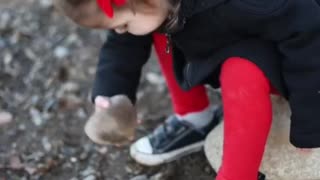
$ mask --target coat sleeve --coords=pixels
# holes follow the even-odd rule
[[[92,102],[97,95],[107,96],[111,96],[119,94],[124,94],[128,96],[132,101],[134,103],[136,99],[136,94],[137,88],[139,84],[141,73],[142,68],[148,59],[151,51],[152,39],[151,35],[141,36],[135,36],[128,34],[118,34],[112,31],[108,35],[107,39],[102,48],[100,52],[99,61],[97,66],[97,70],[94,82],[92,93]]]
[[[289,93],[289,101],[292,112],[291,121],[291,134],[290,139],[293,145],[306,148],[320,147],[320,52],[320,7],[319,0],[271,0],[267,1],[257,0],[232,0],[228,6],[225,6],[227,17],[232,27],[239,32],[243,33],[274,42],[280,54],[284,58],[281,59],[283,77]],[[262,7],[265,3],[265,8]]]

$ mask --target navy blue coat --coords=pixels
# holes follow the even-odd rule
[[[170,34],[174,60],[174,70],[178,81],[182,88],[187,90],[198,84],[209,83],[215,87],[219,86],[219,74],[220,66],[227,58],[236,56],[246,58],[258,65],[264,72],[278,91],[289,100],[292,113],[291,133],[290,140],[294,146],[308,148],[320,147],[320,0],[200,0],[182,0],[179,18],[179,30]],[[120,93],[125,93],[134,100],[136,90],[142,67],[149,55],[152,40],[150,35],[141,37],[135,37],[128,35],[117,35],[111,32],[109,39],[103,47],[93,96],[98,95],[112,95]]]

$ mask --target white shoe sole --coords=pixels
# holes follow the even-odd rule
[[[146,166],[155,166],[160,165],[166,163],[168,163],[181,158],[182,157],[202,150],[204,145],[204,141],[200,141],[202,142],[195,143],[186,147],[175,150],[168,153],[158,154],[148,154],[140,152],[139,153],[134,143],[130,148],[130,154],[133,159],[139,163]]]

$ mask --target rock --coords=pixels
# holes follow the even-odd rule
[[[265,174],[268,180],[311,180],[320,179],[320,148],[314,149],[309,152],[305,153],[291,145],[289,141],[290,114],[288,103],[284,100],[278,97],[272,97],[273,105],[273,122],[270,134],[269,135],[262,163],[260,169],[261,172]],[[205,143],[205,151],[210,163],[215,170],[219,169],[221,163],[223,140],[223,122],[211,132],[208,136]]]
[[[24,51],[25,54],[28,59],[35,61],[39,59],[35,53],[34,53],[32,49],[28,48],[27,47]]]
[[[20,158],[17,156],[14,156],[10,157],[10,163],[9,167],[12,169],[19,170],[23,168],[24,167],[23,163],[22,163]]]
[[[148,180],[147,176],[145,175],[138,175],[140,176],[136,176],[130,179],[131,180]]]
[[[55,48],[53,54],[54,52],[54,56],[58,59],[62,59],[68,56],[69,54],[69,49],[63,46],[59,46]]]
[[[62,91],[68,93],[75,93],[79,92],[80,88],[79,84],[75,82],[67,82],[63,84],[62,87]]]
[[[105,145],[104,147],[98,148],[95,149],[101,154],[104,155],[108,152],[108,149]]]
[[[18,127],[19,130],[21,131],[25,131],[26,129],[26,128],[25,124],[20,124]]]
[[[76,157],[71,157],[70,160],[72,163],[76,163],[78,161]]]
[[[4,48],[6,45],[6,43],[4,39],[0,37],[0,49]],[[0,24],[0,26],[1,26],[1,25]],[[1,29],[1,28],[0,27],[0,29]]]
[[[88,153],[86,152],[82,152],[79,157],[79,160],[83,161],[87,159],[88,155]]]
[[[52,146],[48,139],[48,137],[43,137],[41,141],[42,143],[42,145],[47,152],[50,152],[52,148]]]
[[[53,6],[53,1],[51,0],[39,0],[40,6],[45,9],[49,8]]]
[[[7,28],[10,22],[11,17],[12,18],[10,14],[8,13],[10,12],[4,12],[0,14],[0,30],[3,29]]]
[[[32,122],[37,126],[41,126],[43,123],[43,119],[42,119],[40,111],[34,108],[32,108],[29,110],[29,114],[30,112]]]
[[[79,108],[76,113],[76,115],[79,119],[83,119],[87,118],[87,115],[84,109],[83,108]]]
[[[132,174],[133,172],[132,168],[128,166],[125,166],[125,170],[128,174]]]
[[[95,169],[93,167],[89,166],[90,167],[87,167],[84,171],[80,172],[81,176],[86,177],[90,175],[92,175],[96,173]]]
[[[164,174],[160,172],[161,173],[158,173],[150,177],[150,180],[165,180],[164,175]]]
[[[116,95],[109,98],[105,97],[98,97],[95,101],[96,104],[101,104],[100,106],[96,106],[95,110],[85,125],[84,131],[89,138],[94,142],[98,144],[106,145],[111,144],[118,145],[122,145],[130,143],[133,139],[135,135],[135,129],[137,125],[137,115],[135,107],[127,96],[123,95]],[[106,100],[108,108],[102,108],[104,100],[105,102]]]
[[[37,168],[27,166],[27,167],[24,168],[24,169],[29,175],[33,175],[37,172]]]
[[[79,38],[77,34],[75,33],[73,33],[69,35],[66,40],[66,44],[69,45],[76,43],[79,41]]]
[[[1,112],[0,110],[0,126],[6,125],[12,122],[13,116],[10,112],[3,111]]]
[[[156,73],[150,72],[146,74],[146,78],[148,82],[149,81],[151,84],[156,85],[161,85],[165,83],[165,79],[164,81],[163,77]]]
[[[12,61],[13,60],[13,56],[10,52],[6,52],[5,54],[4,52],[4,56],[3,61],[5,65],[9,65]]]
[[[73,94],[69,94],[64,96],[63,96],[59,98],[59,100],[58,105],[59,109],[68,110],[73,110],[77,108],[83,104],[83,101],[80,97]]]
[[[95,175],[90,175],[84,178],[82,179],[85,180],[96,180],[97,179]]]

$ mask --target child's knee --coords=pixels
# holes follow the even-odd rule
[[[232,92],[238,95],[245,96],[258,91],[266,93],[270,93],[270,85],[269,81],[259,67],[249,60],[243,58],[237,57],[233,57],[226,60],[222,66],[220,77],[221,86],[223,90],[227,90],[228,92]]]

